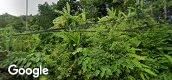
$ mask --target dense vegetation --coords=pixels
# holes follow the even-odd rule
[[[0,80],[35,80],[30,76],[12,76],[6,73],[6,69],[9,65],[14,64],[18,65],[18,66],[27,68],[28,67],[38,67],[41,65],[48,68],[50,72],[48,76],[42,76],[36,79],[43,80],[171,80],[172,78],[172,17],[172,0],[82,0],[78,1],[72,0],[59,0],[58,2],[51,5],[47,3],[39,6],[39,15],[30,15],[28,18],[28,27],[25,27],[25,20],[26,16],[21,16],[17,17],[6,14],[0,16]]]

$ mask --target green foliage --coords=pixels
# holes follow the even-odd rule
[[[28,52],[32,52],[39,46],[40,42],[39,35],[34,35],[32,36],[22,36],[12,37],[14,38],[12,42],[11,40],[12,45],[11,43],[12,47],[11,45],[13,51],[17,51],[21,52],[19,51]]]
[[[154,9],[153,7],[158,6],[157,3],[160,1],[134,0],[80,0],[85,9],[80,13],[73,14],[73,9],[69,0],[67,4],[61,0],[60,1],[60,5],[67,6],[61,10],[63,11],[57,11],[56,9],[57,14],[62,14],[58,17],[52,17],[51,20],[46,15],[59,6],[50,7],[50,5],[46,4],[43,5],[39,15],[40,19],[47,23],[41,23],[41,25],[50,25],[55,24],[51,29],[61,28],[65,28],[60,32],[54,32],[37,34],[23,35],[15,36],[11,37],[10,34],[17,34],[12,29],[8,29],[0,34],[1,46],[0,50],[5,50],[9,49],[11,52],[8,56],[8,58],[3,60],[3,63],[0,64],[5,67],[11,64],[16,64],[21,67],[36,67],[42,65],[49,68],[49,76],[42,76],[38,79],[43,80],[170,80],[171,78],[172,58],[171,54],[172,50],[172,45],[171,24],[168,24],[165,19],[161,21],[157,20],[155,14],[159,10],[163,7],[166,7],[164,3],[159,7]],[[104,2],[118,4],[113,6],[114,8],[107,9],[107,16],[98,16],[99,9],[98,6]],[[76,31],[80,28],[89,31],[89,30],[95,32],[84,32]],[[43,27],[38,24],[34,24],[34,22],[30,24],[36,28]],[[93,17],[97,18],[96,22],[91,21]],[[85,29],[83,25],[89,25],[89,27]],[[12,45],[8,45],[8,42],[11,40]],[[91,22],[95,24],[90,25],[88,23]],[[41,19],[47,17],[47,20],[42,20],[44,19]],[[69,30],[69,32],[65,32],[65,30]],[[29,77],[24,78],[29,80]],[[51,27],[44,27],[46,29]],[[5,47],[11,47],[10,49]],[[93,12],[91,13],[88,15],[89,12]],[[36,19],[35,23],[38,21]],[[44,17],[40,17],[44,15]]]
[[[86,16],[85,12],[82,13],[76,16],[72,16],[70,12],[71,12],[71,9],[69,4],[67,3],[65,8],[63,8],[63,11],[56,11],[61,14],[63,15],[61,16],[60,16],[53,20],[54,26],[53,28],[64,28],[72,30],[70,29],[75,28],[76,28],[77,25],[81,25],[86,23]]]
[[[56,79],[123,79],[144,79],[142,80],[152,79],[158,76],[162,72],[161,69],[169,70],[161,67],[164,63],[159,62],[158,58],[166,58],[163,56],[157,56],[160,55],[168,54],[162,51],[164,50],[159,50],[159,48],[163,48],[166,44],[165,40],[166,41],[169,36],[167,32],[169,25],[159,24],[154,18],[150,18],[150,16],[140,19],[134,17],[139,17],[136,12],[131,10],[127,14],[120,11],[112,10],[108,10],[109,15],[100,19],[100,22],[106,22],[103,24],[98,25],[94,25],[90,30],[96,30],[96,33],[81,33],[77,35],[81,37],[78,37],[72,33],[59,34],[59,37],[63,36],[63,42],[59,43],[59,44],[55,49],[50,56],[50,60],[45,61],[52,61],[58,60],[54,63],[49,62],[49,64],[53,64],[57,63],[57,65],[51,65],[56,68],[52,70],[55,71],[55,75],[60,75],[54,78]],[[165,62],[166,64],[170,64],[170,62]]]
[[[7,67],[11,64],[15,64],[20,67],[28,68],[29,67],[33,68],[38,67],[41,65],[43,65],[45,68],[44,64],[45,66],[44,61],[44,57],[45,55],[41,53],[37,52],[31,53],[32,52],[29,53],[19,52],[16,52],[8,54],[8,56],[9,58],[4,61],[6,63],[3,63],[5,68],[6,67]]]
[[[40,15],[37,15],[35,19],[36,19],[36,22],[33,22],[42,28],[40,29],[48,29],[52,27],[53,25],[52,21],[53,21],[54,18],[58,16],[55,12],[51,5],[47,4],[49,3],[45,3],[43,4],[38,6]]]

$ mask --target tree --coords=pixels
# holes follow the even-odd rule
[[[53,21],[56,16],[57,18],[57,15],[53,9],[52,6],[47,3],[44,3],[42,6],[41,3],[38,7],[39,11],[39,15],[38,13],[36,20],[37,19],[36,25],[37,23],[39,27],[40,26],[41,26],[43,30],[44,29],[48,29],[53,26],[52,19]]]

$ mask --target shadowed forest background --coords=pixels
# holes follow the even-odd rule
[[[39,12],[37,15],[21,16],[14,16],[7,13],[0,16],[0,80],[171,80],[172,78],[172,0],[82,0],[78,1],[74,0],[60,0],[50,5],[47,3],[38,5]],[[9,75],[7,69],[10,64],[15,64],[20,67],[28,68],[29,67],[33,68],[41,66],[49,68],[49,75],[47,76],[42,75],[38,78],[33,78],[32,75],[28,76],[25,75],[23,76],[18,75],[14,76]]]

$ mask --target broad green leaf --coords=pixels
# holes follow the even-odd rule
[[[145,69],[147,68],[143,69],[144,71],[151,75],[156,76],[158,75],[149,69]]]

